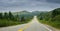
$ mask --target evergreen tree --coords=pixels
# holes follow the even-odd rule
[[[24,17],[21,17],[21,22],[25,21]]]
[[[15,15],[14,19],[15,21],[19,21],[19,15],[17,15],[19,14]]]
[[[60,15],[60,8],[53,10],[52,13],[52,18],[53,18],[58,15]]]
[[[12,21],[14,17],[10,11],[9,13],[9,19],[12,19]]]
[[[8,19],[8,13],[5,12],[4,14],[4,18],[7,19]]]
[[[3,14],[1,12],[0,14],[0,19],[2,19],[3,18]]]

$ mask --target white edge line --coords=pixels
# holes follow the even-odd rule
[[[42,24],[41,25],[50,31],[53,31]]]

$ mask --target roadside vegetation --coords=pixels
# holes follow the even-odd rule
[[[22,16],[24,15],[20,16],[19,14],[14,15],[12,12],[3,12],[5,13],[0,13],[0,27],[3,27],[8,26],[21,24],[27,23],[34,17],[32,16]]]
[[[37,17],[39,21],[39,22],[50,25],[51,26],[55,28],[60,29],[60,8],[56,8],[58,9],[55,9],[49,12],[44,12],[40,13]]]

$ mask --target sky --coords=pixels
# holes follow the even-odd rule
[[[0,0],[0,12],[9,12],[7,11],[17,12],[25,10],[30,11],[50,11],[57,8],[60,8],[60,0]]]

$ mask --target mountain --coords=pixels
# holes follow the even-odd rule
[[[21,11],[19,12],[12,13],[15,15],[19,15],[21,17],[22,16],[26,16],[24,17],[28,16],[26,17],[38,15],[42,12],[44,11],[34,11],[30,12],[26,11]]]
[[[21,11],[19,12],[15,12],[12,14],[16,15],[19,14],[17,15],[28,14],[31,12],[25,11]]]

